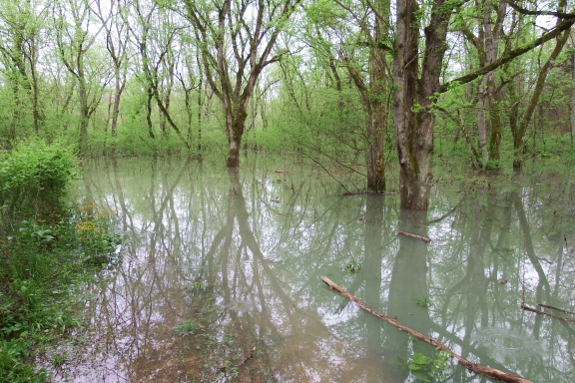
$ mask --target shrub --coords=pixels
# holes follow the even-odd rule
[[[32,218],[47,220],[61,214],[64,210],[64,202],[71,182],[75,177],[77,169],[77,162],[74,153],[68,148],[59,143],[47,144],[42,139],[34,138],[18,142],[12,151],[0,155],[0,198],[1,218],[9,220]]]

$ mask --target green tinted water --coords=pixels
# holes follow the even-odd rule
[[[575,324],[521,310],[520,304],[543,310],[538,303],[575,311],[575,206],[569,180],[554,179],[552,183],[492,187],[487,181],[469,188],[451,183],[447,176],[432,189],[428,216],[399,210],[398,196],[339,196],[337,184],[320,169],[298,166],[257,164],[255,171],[245,166],[237,177],[220,168],[183,161],[120,160],[115,163],[95,163],[88,168],[81,192],[86,200],[117,212],[118,227],[125,237],[121,262],[102,275],[101,282],[87,289],[91,296],[81,308],[90,325],[75,335],[79,340],[62,368],[54,371],[55,380],[83,382],[227,382],[415,382],[419,378],[452,383],[489,381],[449,362],[445,368],[410,371],[409,364],[416,352],[435,358],[437,351],[364,312],[322,283],[320,277],[325,275],[373,308],[444,344],[470,361],[517,374],[536,382],[572,382],[575,371],[573,348]],[[397,228],[432,238],[431,244],[396,234]],[[546,309],[550,314],[571,317],[558,311]]]

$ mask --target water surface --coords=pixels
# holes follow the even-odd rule
[[[255,163],[244,167],[237,177],[221,168],[183,160],[119,160],[91,164],[80,187],[83,200],[117,212],[118,230],[125,236],[121,261],[100,276],[98,283],[90,287],[81,311],[90,325],[52,353],[67,352],[67,363],[52,372],[56,381],[97,382],[413,382],[419,378],[452,383],[490,381],[453,364],[436,372],[437,380],[426,372],[415,373],[408,368],[415,352],[434,358],[437,351],[363,311],[321,283],[320,276],[325,275],[373,308],[440,342],[471,361],[517,374],[536,382],[572,382],[575,375],[573,340],[575,324],[522,311],[520,304],[543,310],[538,303],[575,311],[575,208],[570,180],[558,177],[495,187],[497,180],[458,184],[448,176],[437,176],[427,216],[400,210],[398,196],[341,196],[338,185],[320,169],[297,165]],[[431,244],[396,234],[397,228],[432,238]],[[199,327],[187,335],[177,330],[192,321]],[[546,309],[550,314],[568,316],[555,310]]]

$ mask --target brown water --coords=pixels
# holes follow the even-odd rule
[[[340,196],[337,184],[320,169],[297,165],[256,163],[250,171],[246,165],[236,178],[219,167],[181,161],[123,161],[91,164],[80,189],[85,199],[117,212],[118,230],[125,236],[120,262],[101,275],[97,284],[88,287],[81,311],[89,325],[49,353],[48,360],[57,354],[67,356],[63,366],[52,370],[55,381],[98,382],[416,382],[418,378],[452,383],[489,381],[451,363],[432,375],[410,371],[409,362],[417,352],[434,358],[437,351],[364,312],[320,282],[324,274],[372,307],[441,342],[471,361],[517,374],[536,382],[572,382],[575,375],[573,344],[575,324],[523,311],[520,307],[524,295],[525,304],[536,309],[539,302],[575,312],[575,205],[570,180],[555,177],[552,183],[533,181],[531,186],[494,186],[497,182],[456,183],[452,178],[437,176],[427,217],[399,210],[398,196]],[[431,244],[396,234],[397,228],[432,238]],[[192,320],[198,328],[188,335],[177,330]],[[570,316],[553,310],[545,310],[555,315]],[[362,268],[352,273],[346,265]]]

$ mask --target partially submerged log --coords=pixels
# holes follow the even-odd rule
[[[514,374],[473,363],[454,352],[441,343],[422,334],[400,323],[396,320],[384,314],[377,312],[365,305],[362,301],[345,290],[323,275],[320,279],[329,286],[330,290],[335,290],[347,298],[355,302],[361,308],[365,311],[381,319],[402,331],[406,332],[415,338],[423,341],[433,346],[438,350],[442,350],[448,352],[455,359],[467,369],[476,373],[506,382],[515,383],[532,383],[532,382]]]
[[[421,240],[427,243],[431,242],[431,239],[427,237],[426,237],[411,233],[400,230],[397,230],[397,234],[399,234],[413,238]]]

